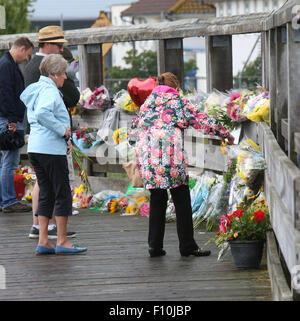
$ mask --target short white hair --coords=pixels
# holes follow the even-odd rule
[[[49,76],[50,74],[55,75],[59,75],[65,73],[68,65],[67,61],[59,54],[50,54],[46,56],[45,56],[42,61],[39,68],[42,76]]]

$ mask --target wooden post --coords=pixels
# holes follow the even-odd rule
[[[300,92],[299,88],[300,72],[300,29],[293,29],[291,23],[287,23],[287,84],[288,90],[287,94],[288,108],[288,155],[291,160],[296,164],[296,158],[297,154],[295,148],[294,133],[300,131]]]
[[[288,91],[287,84],[287,57],[286,34],[286,27],[278,27],[276,34],[276,64],[277,62],[276,69],[276,115],[275,113],[276,129],[277,129],[276,136],[278,143],[283,150],[285,150],[285,140],[282,134],[282,119],[287,119],[287,89]]]
[[[269,56],[268,52],[269,54],[269,33],[267,32],[262,32],[261,35],[261,48],[262,68],[262,86],[267,89],[269,89],[269,76],[268,78],[269,73],[270,63]]]
[[[182,38],[175,38],[172,39],[159,40],[158,49],[157,61],[158,65],[158,74],[166,72],[170,72],[174,73],[177,77],[179,81],[182,89],[184,86],[184,74],[183,51],[183,43]]]
[[[97,44],[93,45],[79,45],[78,47],[80,75],[80,89],[83,90],[89,87],[93,91],[95,87],[98,87],[103,84],[103,67],[102,48],[102,44]],[[87,175],[90,176],[93,174],[93,166],[92,162],[86,159],[83,159],[83,164],[87,172]]]
[[[101,44],[94,44],[92,45],[79,45],[78,48],[79,59],[80,77],[80,89],[82,90],[88,87],[92,90],[96,87],[98,87],[103,84],[103,74],[102,46]]]
[[[233,85],[232,58],[232,35],[224,35],[222,36],[206,36],[206,44],[207,78],[207,91],[209,92],[214,88],[219,90],[224,91],[232,89]]]
[[[269,59],[269,86],[270,108],[270,123],[271,129],[275,136],[276,136],[277,128],[277,124],[275,119],[276,111],[276,68],[277,64],[276,57],[277,59],[276,50],[276,29],[270,29],[269,32],[268,40],[269,44],[269,49],[268,53]]]

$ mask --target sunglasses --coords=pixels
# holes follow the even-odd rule
[[[51,43],[49,44],[55,45],[60,49],[62,49],[63,48],[63,44],[57,43]]]

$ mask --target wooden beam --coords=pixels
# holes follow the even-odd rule
[[[80,45],[106,43],[128,42],[146,40],[156,40],[195,37],[210,35],[229,35],[234,34],[257,33],[265,30],[264,21],[270,15],[265,13],[254,14],[204,19],[202,18],[186,19],[182,19],[175,21],[158,22],[150,24],[143,24],[127,26],[115,26],[96,28],[90,28],[64,31],[65,38],[67,39],[69,45]],[[0,50],[5,50],[9,49],[15,40],[22,36],[28,37],[30,40],[35,41],[38,39],[38,33],[22,33],[24,34],[4,35],[0,36]]]
[[[232,89],[233,85],[232,62],[232,35],[224,36],[210,36],[206,37],[206,46],[207,68],[207,91],[209,92],[214,88],[219,90],[224,91]]]

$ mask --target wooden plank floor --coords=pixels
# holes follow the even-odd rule
[[[197,258],[193,257],[183,258],[179,255],[175,222],[166,224],[165,248],[168,255],[158,258],[149,258],[147,250],[147,240],[148,218],[139,216],[121,216],[117,214],[102,214],[95,211],[81,210],[79,215],[71,217],[69,221],[69,230],[77,231],[78,235],[73,243],[88,247],[88,251],[85,255],[65,256],[35,256],[34,251],[37,241],[28,239],[28,234],[32,221],[32,213],[22,214],[5,214],[0,211],[0,265],[4,266],[6,278],[6,289],[0,289],[0,300],[100,300],[104,301],[125,300],[236,300],[241,301],[248,300],[272,300],[270,282],[265,261],[259,270],[240,270],[236,269],[229,254],[221,261],[217,261],[218,250],[212,242],[207,247],[212,250],[212,255],[208,257]],[[195,231],[195,238],[201,247],[215,233],[210,233]]]

